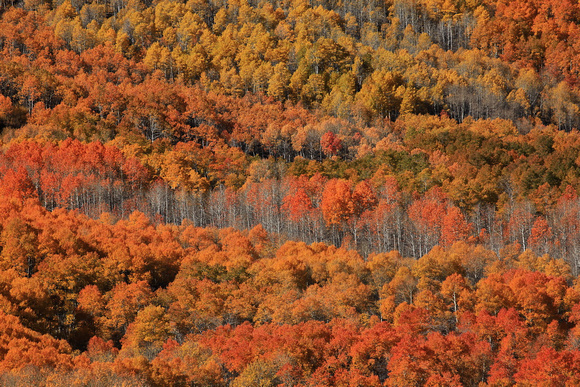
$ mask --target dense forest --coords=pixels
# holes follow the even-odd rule
[[[580,76],[580,3],[568,0],[159,0],[0,0],[0,385],[7,386],[557,386],[580,385]]]

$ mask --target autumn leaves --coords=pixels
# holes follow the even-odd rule
[[[497,254],[481,246],[460,241],[447,248],[436,247],[419,259],[405,258],[395,251],[362,257],[357,252],[319,243],[283,242],[260,227],[242,232],[231,229],[197,228],[186,222],[181,226],[153,224],[139,212],[115,223],[107,215],[96,221],[68,210],[49,211],[30,203],[25,208],[9,200],[2,202],[0,281],[1,316],[0,335],[0,374],[22,381],[34,377],[55,378],[65,373],[72,380],[119,380],[166,385],[179,381],[219,386],[242,385],[258,380],[285,383],[337,385],[354,380],[369,386],[452,383],[460,385],[531,383],[539,377],[573,381],[580,361],[576,352],[579,288],[566,262],[520,250],[514,244]],[[530,372],[541,361],[543,366]],[[351,193],[365,191],[355,187]]]

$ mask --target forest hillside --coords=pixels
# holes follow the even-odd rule
[[[52,386],[560,386],[580,383],[580,5],[571,0],[227,0],[0,0],[0,384]]]

